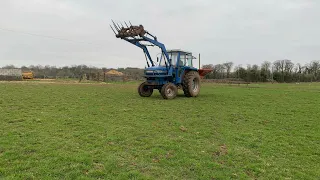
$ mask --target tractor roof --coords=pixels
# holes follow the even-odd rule
[[[180,52],[188,54],[193,54],[191,52],[182,50],[180,49],[170,49],[172,50],[167,50],[168,53],[175,52]]]

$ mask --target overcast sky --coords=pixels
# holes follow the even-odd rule
[[[164,0],[160,1],[140,0],[28,0],[0,0],[0,67],[11,63],[18,66],[25,65],[53,65],[60,66],[78,64],[83,64],[101,67],[103,66],[111,68],[124,67],[145,67],[145,60],[142,50],[126,42],[115,37],[109,26],[111,19],[118,21],[130,21],[134,24],[143,24],[146,30],[156,35],[159,41],[163,42],[169,49],[178,48],[191,51],[196,55],[200,52],[202,64],[214,64],[232,61],[236,64],[261,64],[264,60],[273,61],[279,59],[290,59],[295,63],[299,62],[304,64],[312,60],[320,60],[320,0],[314,0],[181,0]],[[57,39],[35,36],[29,34],[49,36]],[[66,39],[71,41],[57,40],[59,39]]]

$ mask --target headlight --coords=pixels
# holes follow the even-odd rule
[[[153,73],[153,71],[149,71],[151,70],[147,71],[145,72],[147,73]]]

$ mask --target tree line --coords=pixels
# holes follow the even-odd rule
[[[35,65],[17,67],[13,65],[8,65],[1,68],[3,68],[9,69],[20,68],[21,68],[22,72],[33,72],[35,78],[44,79],[48,79],[69,78],[79,79],[85,74],[87,78],[94,77],[95,77],[100,74],[101,75],[107,72],[112,69],[105,68],[101,68],[90,66],[84,65],[80,65],[68,66],[60,67],[45,65],[47,66]],[[126,67],[128,68],[118,68],[114,70],[116,70],[123,73],[128,77],[135,80],[141,79],[144,73],[143,69]]]
[[[285,59],[283,60],[278,60],[273,62],[265,61],[260,66],[256,64],[243,67],[240,65],[235,66],[233,62],[228,62],[221,64],[207,64],[202,66],[202,68],[206,68],[213,69],[213,71],[205,76],[206,79],[240,79],[247,82],[288,82],[286,83],[295,82],[309,82],[320,81],[320,61],[316,60],[301,66],[301,63],[294,64],[291,60]],[[23,72],[33,71],[35,78],[75,78],[79,79],[83,74],[90,75],[102,74],[112,69],[104,68],[100,68],[84,65],[79,65],[59,67],[46,65],[47,66],[36,65],[38,66],[33,65],[29,66],[16,67],[12,65],[8,65],[1,68],[21,68]],[[117,68],[116,70],[123,73],[131,79],[137,80],[142,78],[144,72],[143,69],[126,67],[128,68]]]
[[[300,63],[294,64],[291,60],[286,59],[282,60],[277,60],[272,63],[268,61],[263,62],[260,66],[256,64],[252,65],[248,65],[245,67],[238,65],[234,67],[234,62],[228,62],[221,64],[217,64],[215,65],[211,64],[203,65],[202,68],[207,68],[214,70],[206,76],[205,79],[224,79],[233,78],[240,79],[247,82],[288,82],[286,83],[295,82],[312,82],[320,80],[320,61],[316,60],[306,64],[307,65],[301,65]]]

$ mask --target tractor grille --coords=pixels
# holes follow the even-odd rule
[[[167,71],[159,70],[153,70],[155,71],[151,70],[146,70],[145,73],[146,76],[156,76],[167,75]]]

